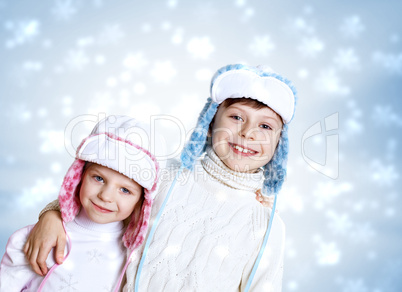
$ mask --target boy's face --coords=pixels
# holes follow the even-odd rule
[[[227,107],[220,106],[215,116],[215,121],[212,127],[212,141],[213,149],[221,160],[232,170],[243,172],[255,172],[258,168],[263,166],[270,161],[274,153],[279,140],[283,124],[279,115],[267,106],[260,109],[256,109],[243,103],[236,103]]]
[[[106,167],[96,164],[91,164],[86,170],[83,176],[79,195],[82,206],[91,220],[97,223],[103,224],[118,221],[122,221],[130,216],[142,197],[143,189],[140,185],[124,175]]]

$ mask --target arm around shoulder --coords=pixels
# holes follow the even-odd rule
[[[58,209],[58,201],[56,200],[46,206],[44,210],[42,210],[39,220],[32,230],[25,244],[24,249],[25,254],[32,268],[37,274],[42,276],[46,274],[48,270],[46,264],[46,260],[52,248],[55,247],[55,261],[59,264],[63,263],[64,256],[64,252],[66,241],[66,237],[62,222],[60,211],[56,211]]]

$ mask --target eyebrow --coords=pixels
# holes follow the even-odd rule
[[[272,117],[274,116],[270,116],[264,115],[263,117],[264,119],[268,119],[272,120],[277,124],[279,125],[280,124],[277,119],[276,116]]]
[[[275,122],[275,126],[280,126],[280,122],[282,121],[281,117],[274,111],[271,109],[273,113],[273,116],[270,116],[266,115],[262,116],[262,118],[272,120]],[[245,112],[245,110],[241,108],[236,106],[237,105],[232,105],[226,109],[229,109],[233,108],[238,110],[242,112]],[[280,121],[279,121],[275,118],[278,116]]]

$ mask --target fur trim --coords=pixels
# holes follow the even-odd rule
[[[73,220],[78,213],[80,209],[81,205],[79,198],[77,195],[79,190],[78,189],[81,181],[83,169],[86,162],[77,158],[70,167],[65,176],[60,190],[58,200],[59,198],[60,209],[61,215],[64,222],[69,222]]]
[[[196,159],[201,156],[202,153],[205,152],[206,146],[206,142],[209,126],[216,112],[219,105],[217,103],[213,102],[211,98],[208,98],[206,103],[203,109],[200,114],[196,127],[193,132],[189,140],[183,149],[181,155],[181,161],[182,165],[188,169],[192,169],[194,165]]]
[[[286,176],[287,164],[287,160],[289,149],[288,130],[288,126],[286,123],[283,127],[279,141],[273,157],[264,167],[264,182],[263,189],[264,195],[277,194],[280,190],[282,186]]]

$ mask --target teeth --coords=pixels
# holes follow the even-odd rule
[[[245,149],[237,145],[235,145],[234,148],[241,152],[246,153],[255,153],[255,152],[251,150]]]

